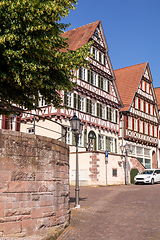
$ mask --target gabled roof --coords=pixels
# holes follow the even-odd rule
[[[160,87],[156,87],[158,88],[154,88],[155,94],[156,94],[157,102],[158,110],[160,110]]]
[[[114,71],[116,79],[115,81],[118,89],[121,100],[124,106],[121,111],[128,111],[134,97],[135,93],[136,93],[142,77],[148,64],[146,61],[145,63],[143,63],[127,67],[119,69],[118,69]]]
[[[97,27],[101,21],[100,20],[95,22],[94,22],[77,28],[66,32],[62,34],[63,37],[68,38],[67,42],[69,46],[69,49],[74,51],[79,48],[86,44],[90,39],[94,33]]]

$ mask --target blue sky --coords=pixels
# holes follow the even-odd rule
[[[71,23],[72,26],[68,30],[79,27],[86,24],[99,20],[101,20],[107,42],[108,45],[110,58],[112,63],[113,69],[116,69],[145,62],[149,62],[150,67],[153,80],[154,87],[160,87],[160,0],[78,0],[77,10],[70,12],[69,16],[62,21],[66,23]]]

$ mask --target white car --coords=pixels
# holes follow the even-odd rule
[[[135,184],[142,183],[147,183],[154,184],[155,182],[159,182],[160,180],[160,169],[147,169],[143,170],[140,174],[139,172],[134,178],[134,182]]]

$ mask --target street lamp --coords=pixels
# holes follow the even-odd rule
[[[73,131],[75,137],[76,147],[76,182],[75,195],[76,201],[75,208],[80,208],[79,201],[79,175],[78,158],[78,149],[79,135],[83,134],[82,133],[83,127],[83,125],[80,120],[76,115],[74,112],[74,115],[72,119],[70,121],[71,126],[71,130]]]
[[[125,185],[129,185],[129,181],[128,168],[128,153],[131,153],[132,151],[132,145],[127,143],[123,146],[122,144],[120,147],[123,155],[123,152],[125,152]]]

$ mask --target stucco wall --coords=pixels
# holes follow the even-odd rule
[[[56,226],[62,226],[69,221],[69,149],[67,145],[50,138],[16,132],[12,132],[8,130],[0,130],[0,236],[10,235],[23,236],[45,232]]]
[[[78,153],[79,163],[79,181],[80,185],[114,185],[125,184],[125,156],[117,154],[111,153],[108,154],[108,162],[106,166],[105,159],[105,153],[103,152],[93,151],[95,152],[80,152]],[[73,151],[71,154],[70,152],[70,184],[73,185],[75,184],[76,159],[76,155]],[[130,172],[132,168],[137,168],[139,172],[143,170],[144,168],[140,162],[135,158],[129,156],[128,159],[128,173],[130,177]],[[115,177],[113,174],[113,170],[117,170],[117,174]]]

